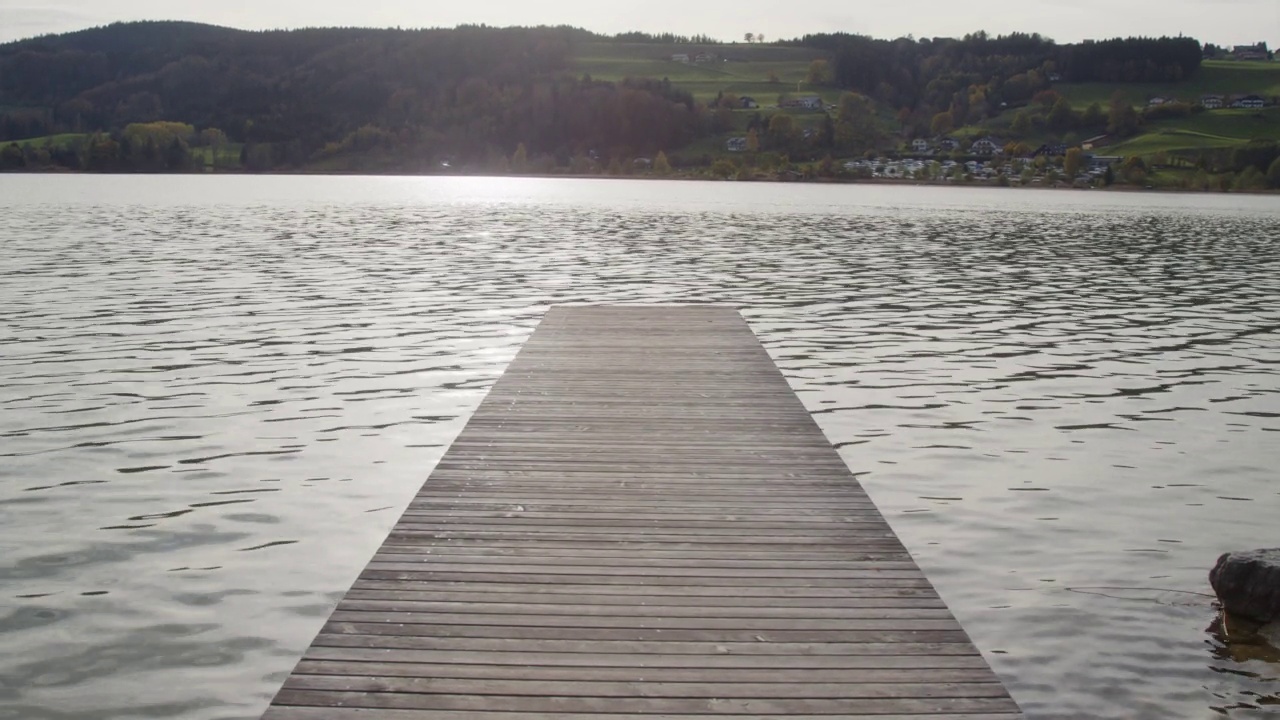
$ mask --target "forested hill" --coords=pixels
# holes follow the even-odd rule
[[[564,153],[583,147],[630,147],[635,153],[680,145],[694,135],[693,99],[658,83],[613,84],[584,82],[566,71],[574,43],[591,35],[571,28],[502,29],[475,27],[441,30],[314,29],[276,32],[249,32],[185,23],[132,23],[0,45],[0,140],[60,133],[119,130],[131,124],[164,120],[222,130],[233,142],[269,145],[274,153],[264,164],[301,163],[329,144],[415,146],[424,157],[446,154],[472,156],[498,150],[509,155],[515,142],[526,142],[544,153]]]
[[[0,141],[74,136],[74,142],[6,147],[0,168],[56,165],[91,170],[170,170],[191,168],[198,148],[207,166],[234,152],[226,167],[251,169],[296,168],[418,171],[449,164],[501,170],[592,166],[673,151],[704,160],[732,134],[759,134],[760,148],[799,158],[860,154],[883,146],[895,136],[912,137],[994,119],[1044,93],[1063,73],[1078,81],[1117,82],[1183,81],[1200,67],[1201,45],[1191,38],[1134,39],[1061,46],[1037,35],[881,40],[846,34],[815,35],[774,44],[718,44],[710,38],[632,33],[609,37],[574,28],[334,29],[252,32],[188,23],[148,22],[124,24],[0,45]],[[745,112],[738,96],[753,93],[767,106],[803,83],[838,111],[812,127],[777,123],[757,111]]]

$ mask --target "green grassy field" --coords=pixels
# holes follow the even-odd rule
[[[73,146],[87,138],[88,134],[78,134],[70,133],[32,138],[16,141],[20,147],[44,147],[50,145],[59,149],[65,149]],[[217,155],[217,167],[222,168],[239,168],[242,145],[238,143],[229,143],[220,149]],[[210,147],[197,147],[189,148],[195,164],[211,169],[214,164],[214,150]]]
[[[804,84],[811,61],[827,57],[823,53],[809,49],[763,45],[696,45],[589,43],[581,47],[571,67],[576,74],[589,74],[593,79],[616,81],[626,78],[666,78],[679,88],[689,91],[699,100],[713,99],[720,93],[755,97],[763,106],[775,103],[780,94],[797,92],[810,93],[819,90]],[[700,52],[713,53],[718,59],[707,63],[683,63],[670,60],[673,54],[696,54]],[[828,101],[834,101],[840,93],[824,88],[820,92]]]
[[[1194,78],[1181,83],[1146,83],[1124,84],[1094,83],[1057,83],[1052,88],[1080,109],[1094,102],[1106,107],[1114,93],[1119,89],[1128,101],[1137,106],[1145,106],[1150,98],[1158,96],[1196,102],[1205,94],[1233,95],[1242,94],[1257,94],[1267,98],[1280,96],[1280,62],[1204,61]]]
[[[1158,152],[1168,153],[1206,149],[1230,148],[1245,144],[1251,140],[1280,140],[1280,108],[1274,107],[1261,110],[1220,110],[1208,111],[1183,119],[1162,121],[1145,125],[1142,134],[1107,148],[1109,154],[1150,156]]]
[[[15,142],[21,147],[41,147],[49,145],[59,149],[64,149],[71,146],[87,137],[87,134],[75,133],[69,133],[26,139]]]

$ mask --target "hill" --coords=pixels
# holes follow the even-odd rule
[[[678,168],[722,164],[720,175],[758,164],[784,169],[792,162],[904,152],[910,139],[950,133],[963,142],[994,134],[1020,151],[1110,133],[1111,152],[1143,156],[1154,164],[1175,157],[1214,170],[1243,170],[1232,154],[1251,143],[1280,139],[1275,111],[1193,111],[1189,105],[1144,110],[1152,95],[1191,99],[1206,93],[1280,95],[1280,64],[1202,61],[1200,43],[1188,38],[1134,38],[1064,46],[1037,35],[881,40],[846,34],[813,35],[779,43],[719,43],[707,38],[627,34],[609,37],[569,27],[390,30],[343,28],[250,32],[190,23],[129,23],[0,45],[0,141],[21,141],[0,153],[0,169],[56,165],[89,170],[296,169],[326,171],[624,172],[664,151]]]

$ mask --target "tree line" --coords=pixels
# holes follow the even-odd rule
[[[1060,46],[1041,35],[1016,33],[992,38],[982,31],[959,38],[905,38],[882,40],[854,34],[838,33],[807,35],[791,43],[832,53],[830,68],[835,85],[858,92],[898,110],[909,133],[919,135],[977,123],[1001,114],[1009,108],[1027,105],[1057,81],[1088,82],[1148,82],[1179,81],[1191,78],[1200,67],[1202,51],[1199,41],[1189,38],[1127,38]]]
[[[207,165],[235,145],[237,165],[254,170],[301,167],[419,171],[442,167],[509,168],[518,148],[529,167],[576,167],[679,150],[699,139],[734,130],[735,97],[702,103],[666,80],[642,79],[602,82],[569,71],[578,48],[585,42],[710,43],[712,38],[635,32],[605,37],[572,27],[500,28],[477,26],[430,30],[322,29],[252,32],[188,23],[130,23],[0,45],[0,142],[65,133],[90,134],[75,147],[5,147],[5,162],[96,169],[159,171]],[[1142,117],[1121,103],[1079,111],[1050,93],[1054,78],[1109,81],[1189,78],[1199,66],[1200,45],[1188,38],[1128,39],[1060,46],[1036,34],[886,40],[836,33],[806,36],[786,43],[818,50],[829,59],[814,62],[809,80],[848,91],[819,127],[800,131],[786,113],[751,118],[748,142],[764,150],[798,157],[865,152],[888,143],[891,130],[917,136],[972,124],[1018,107],[1014,135],[1045,125],[1060,130],[1134,132]],[[156,124],[168,121],[192,128],[190,132],[160,133]],[[196,129],[223,137],[216,149]],[[897,125],[885,122],[883,107],[891,110]]]

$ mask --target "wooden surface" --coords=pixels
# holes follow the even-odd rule
[[[734,309],[703,306],[617,306],[553,308],[476,412],[281,689],[264,717],[270,720],[586,719],[628,716],[677,719],[721,715],[751,718],[857,717],[1010,720],[1019,710]]]

